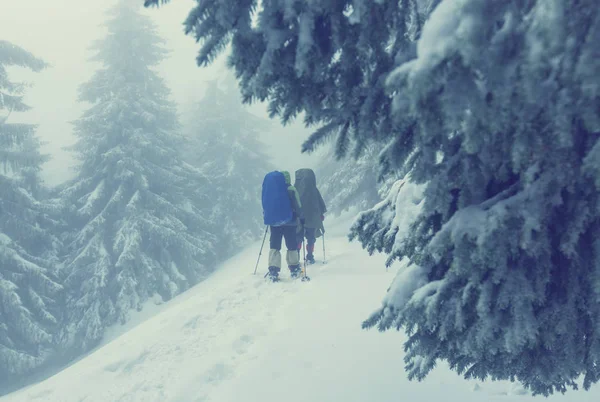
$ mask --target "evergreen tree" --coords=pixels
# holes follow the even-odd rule
[[[96,58],[103,66],[80,89],[80,99],[92,105],[74,125],[78,141],[74,146],[80,163],[78,176],[62,190],[62,196],[73,209],[70,213],[72,231],[67,243],[66,254],[68,324],[65,329],[65,341],[74,351],[89,349],[102,337],[104,328],[118,321],[125,322],[129,309],[141,309],[145,301],[157,293],[166,301],[204,278],[214,267],[215,238],[211,224],[205,217],[210,206],[207,191],[208,181],[202,174],[182,162],[175,145],[183,138],[176,133],[179,128],[174,105],[168,100],[169,92],[164,82],[153,69],[166,55],[152,21],[137,10],[137,1],[121,0],[109,13],[107,38],[95,44]]]
[[[56,332],[59,319],[57,308],[61,287],[54,278],[56,238],[50,231],[53,222],[50,214],[54,211],[50,204],[45,203],[39,199],[42,187],[39,171],[46,158],[39,153],[40,143],[35,135],[36,125],[9,123],[10,113],[30,110],[23,100],[25,84],[10,81],[6,66],[19,66],[37,72],[45,68],[45,63],[20,47],[0,40],[0,249],[0,383],[6,381],[8,385],[17,376],[27,373],[47,362],[56,345]]]
[[[187,148],[187,157],[190,163],[198,167],[202,173],[211,179],[211,189],[213,208],[210,220],[218,223],[220,239],[218,249],[220,257],[224,258],[259,236],[264,230],[260,197],[260,184],[265,174],[274,169],[267,161],[268,159],[264,151],[265,146],[259,140],[260,131],[269,127],[266,123],[249,112],[244,108],[235,90],[220,88],[215,80],[210,83],[206,93],[193,112],[188,127],[191,143]]]
[[[407,256],[412,265],[392,285],[381,309],[366,322],[366,326],[405,328],[410,337],[406,345],[409,377],[423,379],[441,358],[467,377],[519,380],[535,392],[547,394],[576,386],[575,381],[583,375],[585,389],[600,378],[600,248],[599,237],[600,103],[598,39],[600,35],[600,12],[595,1],[540,0],[518,1],[462,0],[300,1],[262,0],[262,10],[254,0],[199,1],[185,24],[202,44],[198,62],[208,64],[231,42],[230,64],[235,70],[246,99],[269,100],[272,113],[285,121],[303,110],[308,124],[323,124],[304,145],[308,151],[333,132],[338,137],[338,154],[343,154],[352,138],[360,149],[372,141],[382,146],[382,169],[425,185],[423,207],[407,235],[400,238],[396,218],[400,213],[393,199],[362,215],[353,232],[368,249],[390,252],[391,260]],[[393,194],[403,195],[395,185]]]

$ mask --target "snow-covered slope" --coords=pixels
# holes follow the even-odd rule
[[[408,382],[403,369],[402,336],[395,332],[382,333],[360,330],[361,323],[378,305],[395,274],[393,270],[385,272],[383,256],[370,257],[356,244],[348,244],[345,235],[348,223],[329,228],[326,241],[328,263],[308,266],[312,282],[288,281],[274,284],[263,281],[266,261],[264,252],[257,276],[252,275],[260,244],[254,245],[229,261],[209,279],[159,309],[158,313],[50,379],[0,399],[0,402],[34,401],[89,402],[95,401],[258,402],[341,401],[345,402],[440,401],[525,401],[530,399],[520,387],[505,383],[481,383],[464,380],[442,365],[424,382]],[[549,401],[578,402],[600,400],[600,388],[596,386],[589,392],[581,391],[550,397]],[[319,241],[317,259],[322,248]]]

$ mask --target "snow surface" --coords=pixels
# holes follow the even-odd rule
[[[322,242],[317,243],[317,264],[307,267],[311,282],[290,281],[286,274],[283,282],[275,284],[264,282],[266,255],[264,250],[257,275],[252,275],[260,244],[255,244],[230,260],[207,280],[171,301],[141,313],[125,327],[115,327],[109,337],[117,337],[48,380],[1,398],[0,402],[33,401],[89,402],[128,401],[220,402],[247,401],[267,402],[332,401],[356,402],[427,401],[499,401],[508,402],[533,400],[520,386],[506,382],[490,382],[466,381],[442,364],[423,382],[408,382],[403,367],[403,343],[405,336],[394,331],[382,332],[361,330],[361,323],[380,303],[401,265],[394,265],[386,272],[383,255],[370,257],[355,243],[348,244],[345,235],[349,226],[346,221],[329,226],[326,239],[328,262],[322,265]],[[549,397],[548,401],[579,402],[600,400],[600,387],[594,386],[590,392],[580,391]]]

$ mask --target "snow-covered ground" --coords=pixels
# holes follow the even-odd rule
[[[487,401],[520,402],[534,399],[517,386],[506,382],[486,383],[464,380],[441,364],[424,382],[409,382],[403,370],[402,335],[394,331],[383,333],[361,330],[361,323],[379,304],[398,267],[385,272],[383,255],[370,257],[355,243],[349,244],[345,238],[348,222],[329,228],[326,240],[328,264],[319,263],[308,267],[312,282],[288,281],[272,284],[264,281],[266,260],[264,251],[257,275],[252,275],[260,244],[255,244],[223,265],[221,269],[207,280],[174,300],[154,310],[155,316],[142,315],[132,322],[139,324],[118,337],[122,329],[114,328],[112,335],[117,337],[70,367],[45,381],[0,399],[0,402],[34,401],[87,402],[98,401],[255,402],[346,402],[447,401],[452,402]],[[588,392],[582,391],[553,396],[548,401],[579,402],[600,400],[600,386]],[[322,259],[321,245],[319,241],[317,258]]]

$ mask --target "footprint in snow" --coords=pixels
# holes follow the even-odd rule
[[[217,363],[212,367],[204,373],[204,378],[205,382],[215,384],[227,379],[232,376],[232,369],[227,365],[223,363]]]
[[[235,352],[241,355],[241,354],[245,354],[253,342],[253,338],[251,336],[247,335],[242,335],[241,337],[236,340],[233,344],[233,348]]]
[[[104,368],[105,371],[112,372],[116,372],[120,370],[125,373],[131,373],[135,367],[141,365],[146,359],[150,354],[148,351],[144,351],[135,358],[131,359],[122,359],[107,365]]]

